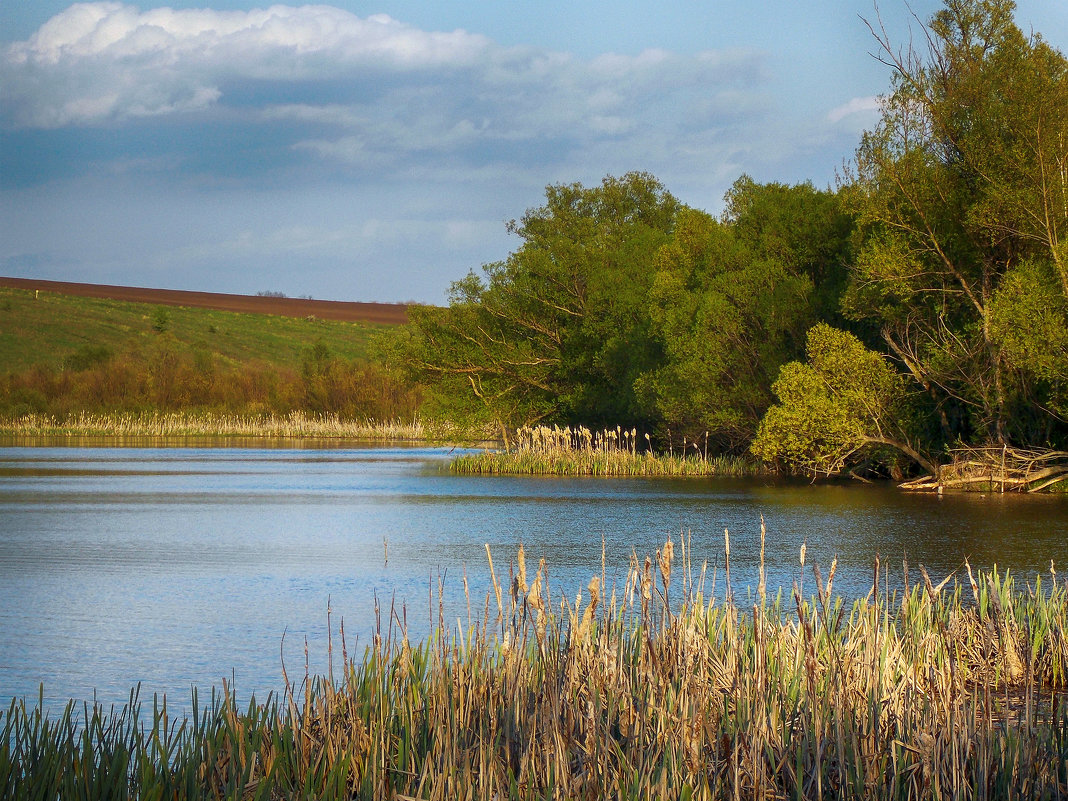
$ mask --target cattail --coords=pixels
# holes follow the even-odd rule
[[[758,592],[763,607],[766,597],[765,551],[765,546],[766,528],[764,519],[762,513],[760,517],[761,522],[760,535],[760,566]]]
[[[597,607],[600,600],[600,581],[599,577],[593,577],[588,585],[588,589],[590,596],[590,601],[586,608],[582,619],[578,629],[577,636],[579,640],[585,639],[588,635],[591,628]]]
[[[521,542],[518,549],[517,561],[518,563],[518,590],[525,595],[528,590],[526,578],[525,557],[524,547]]]
[[[670,585],[674,548],[672,540],[669,538],[665,543],[662,550],[657,553],[659,567],[665,591]]]

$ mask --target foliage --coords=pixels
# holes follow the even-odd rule
[[[1022,392],[1029,391],[1028,406],[1032,409],[1045,401],[1053,413],[1062,419],[1068,419],[1068,296],[1059,290],[1052,266],[1049,262],[1030,260],[1014,266],[1008,271],[990,303],[990,327],[992,340],[997,343],[1007,361],[1023,375],[1016,381]]]
[[[884,99],[880,124],[865,135],[856,157],[856,171],[850,192],[859,220],[859,250],[846,306],[852,317],[877,323],[887,346],[936,403],[944,441],[1051,443],[1064,442],[1063,371],[1056,344],[1068,291],[1065,230],[1068,226],[1068,61],[1037,35],[1027,39],[1014,24],[1012,0],[948,0],[926,28],[928,51],[896,50],[881,30],[874,30],[885,59],[896,71],[892,93]],[[1055,345],[1045,349],[1029,331],[1039,297],[1049,302],[1039,320]],[[1040,290],[1039,273],[1049,279]]]
[[[409,367],[409,377],[427,385],[432,404],[455,420],[491,425],[507,439],[512,428],[546,419],[616,422],[641,416],[633,388],[634,379],[657,359],[644,308],[651,279],[649,266],[657,249],[669,238],[679,204],[650,174],[630,173],[620,178],[606,177],[597,188],[577,184],[548,186],[545,204],[509,224],[510,228],[524,243],[504,261],[484,266],[481,276],[473,273],[453,285],[448,308],[421,307],[411,310],[409,331],[394,335],[385,348]]]
[[[844,279],[851,221],[840,209],[836,195],[817,191],[810,185],[757,184],[743,175],[727,195],[728,207],[721,222],[691,208],[680,211],[672,241],[662,248],[655,259],[656,274],[650,294],[650,316],[665,356],[656,369],[640,377],[637,388],[650,398],[667,428],[695,440],[708,431],[718,449],[740,451],[747,447],[763,414],[773,401],[771,385],[782,364],[800,356],[805,330],[835,308]]]
[[[170,315],[167,309],[158,306],[154,311],[152,316],[153,322],[153,329],[158,333],[162,334],[168,330],[170,323]]]
[[[86,344],[79,347],[64,360],[63,366],[67,369],[77,372],[86,370],[98,365],[105,365],[113,359],[114,354],[110,347],[102,345],[92,345]]]
[[[933,463],[914,449],[904,428],[906,417],[906,395],[903,381],[885,357],[869,350],[853,335],[821,323],[811,329],[808,335],[806,363],[792,362],[783,367],[773,389],[780,401],[765,414],[752,447],[753,452],[766,461],[812,475],[832,475],[840,473],[856,462],[861,451],[872,446],[888,446],[901,451],[933,472]]]

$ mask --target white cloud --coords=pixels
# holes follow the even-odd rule
[[[862,114],[869,118],[875,112],[880,111],[881,103],[879,96],[852,97],[848,102],[833,109],[827,114],[827,120],[832,123],[837,123],[846,118],[855,115]]]
[[[532,47],[507,47],[466,31],[427,32],[380,14],[363,18],[331,6],[277,6],[251,11],[140,9],[117,2],[77,4],[53,18],[28,39],[0,49],[0,128],[22,128],[45,167],[24,156],[25,183],[33,186],[55,175],[147,174],[162,185],[288,191],[324,183],[351,191],[401,187],[423,199],[429,219],[454,214],[458,203],[492,202],[501,219],[519,214],[552,181],[596,182],[606,174],[647,169],[689,201],[717,205],[725,187],[742,172],[781,180],[780,165],[797,165],[834,123],[777,108],[767,54],[738,48],[687,55],[658,49],[588,58]],[[108,126],[108,137],[86,136],[91,164],[55,152],[47,129]],[[441,240],[464,241],[466,228],[454,226]],[[841,115],[863,111],[866,98],[844,105]],[[248,243],[238,237],[229,246],[237,252]]]
[[[142,12],[129,5],[105,2],[77,4],[52,18],[27,40],[9,45],[4,53],[0,75],[5,85],[6,116],[22,127],[57,127],[204,108],[223,99],[222,85],[239,80],[309,81],[360,71],[405,73],[420,70],[463,69],[481,61],[492,44],[484,37],[464,32],[424,32],[380,14],[364,19],[332,6],[277,6],[248,12],[234,11],[154,9]]]
[[[27,40],[9,45],[0,60],[0,81],[6,87],[2,119],[7,126],[47,129],[226,107],[234,94],[252,83],[273,84],[258,100],[262,120],[287,118],[342,128],[336,153],[350,152],[352,135],[368,146],[390,142],[390,147],[440,150],[481,141],[508,142],[533,138],[619,135],[640,126],[643,107],[678,99],[681,92],[711,97],[759,81],[759,58],[743,51],[686,57],[654,49],[632,56],[608,54],[589,61],[533,48],[505,48],[468,31],[426,32],[379,14],[364,19],[332,6],[277,6],[251,11],[177,10],[161,8],[144,11],[116,2],[76,4],[49,21]],[[270,95],[283,87],[319,82],[348,97],[272,104]]]

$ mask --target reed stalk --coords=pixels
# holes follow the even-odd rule
[[[287,680],[284,694],[240,709],[226,686],[179,721],[157,697],[147,713],[135,693],[121,709],[71,705],[54,717],[19,700],[0,715],[0,791],[4,798],[415,799],[884,799],[1063,798],[1068,791],[1068,714],[1064,705],[1068,646],[1068,588],[1051,568],[1050,580],[1019,589],[1008,573],[967,571],[967,585],[952,578],[935,586],[927,574],[900,594],[887,593],[877,577],[867,597],[848,604],[833,593],[834,564],[825,578],[810,558],[815,597],[759,598],[751,610],[705,594],[703,569],[696,579],[688,542],[667,543],[650,559],[632,558],[622,587],[605,587],[598,576],[572,601],[550,599],[544,561],[529,582],[523,552],[486,602],[488,620],[440,626],[425,642],[410,642],[393,614],[360,659],[347,660],[335,680],[307,675],[299,687]]]
[[[64,436],[148,437],[182,437],[197,436],[220,437],[348,439],[391,441],[426,441],[434,435],[418,418],[411,421],[347,420],[331,414],[317,415],[296,411],[283,415],[248,416],[211,413],[153,411],[144,413],[81,413],[62,420],[44,415],[31,414],[8,420],[0,420],[0,434],[19,437]]]
[[[755,476],[768,474],[767,468],[757,461],[744,457],[707,455],[707,442],[703,449],[698,442],[685,443],[681,451],[671,450],[667,453],[656,453],[650,448],[648,435],[644,436],[645,445],[639,449],[638,431],[619,428],[593,432],[583,427],[536,426],[519,428],[509,450],[487,451],[459,455],[451,464],[451,471],[465,474],[498,475],[622,476],[651,477]]]

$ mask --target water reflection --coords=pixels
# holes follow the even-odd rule
[[[685,534],[692,543],[695,571],[705,562],[722,592],[723,529],[731,530],[732,583],[737,598],[756,585],[761,514],[767,522],[769,585],[788,589],[798,577],[798,547],[807,540],[808,559],[828,566],[834,554],[840,559],[836,588],[848,594],[866,594],[876,551],[889,563],[924,563],[937,582],[969,557],[974,565],[1011,567],[1028,578],[1068,558],[1068,499],[1061,497],[907,495],[889,487],[854,485],[817,486],[745,480],[650,480],[457,477],[442,470],[448,452],[434,448],[53,448],[0,448],[0,697],[33,696],[43,681],[47,697],[124,700],[133,682],[183,699],[193,684],[205,687],[231,677],[245,694],[279,688],[282,632],[289,675],[303,674],[305,637],[314,669],[324,668],[328,601],[336,624],[344,617],[349,652],[360,652],[379,614],[385,622],[392,602],[418,637],[438,618],[438,603],[429,590],[444,576],[446,620],[468,617],[461,576],[468,574],[473,615],[485,609],[488,584],[484,544],[489,543],[502,576],[520,541],[526,544],[529,566],[547,558],[553,591],[571,596],[601,569],[602,542],[608,578],[622,580],[630,554],[650,554],[669,536]]]

